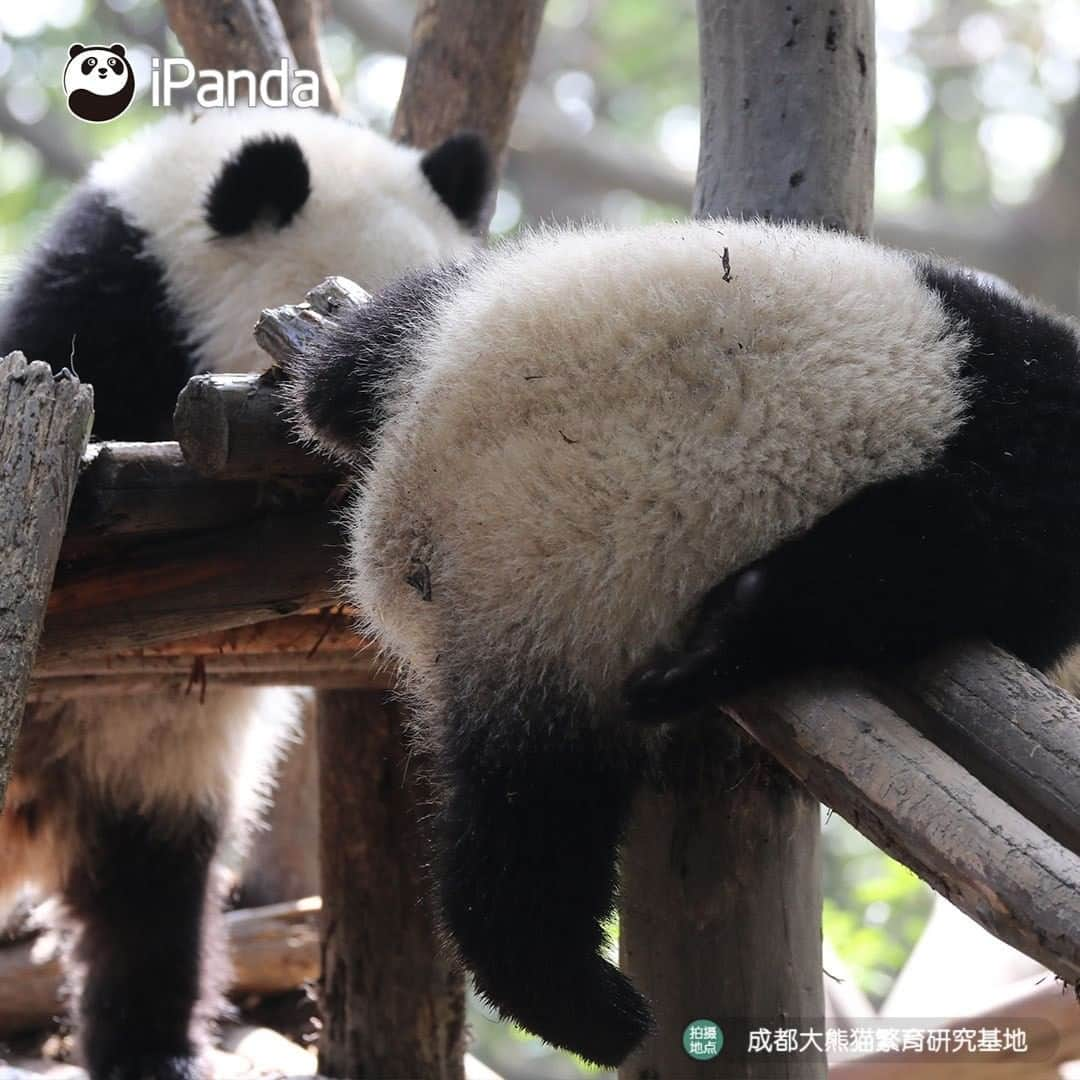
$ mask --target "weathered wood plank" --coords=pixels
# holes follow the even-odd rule
[[[0,804],[2,808],[9,772],[9,758],[19,731],[26,694],[81,455],[89,437],[93,414],[93,391],[67,372],[55,377],[47,363],[28,363],[20,352],[0,359]]]

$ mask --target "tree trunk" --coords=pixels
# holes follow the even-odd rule
[[[415,1077],[427,1080],[463,1080],[465,1010],[462,973],[439,949],[428,909],[418,898],[423,895],[422,870],[424,859],[416,809],[427,798],[416,768],[409,769],[399,709],[378,693],[329,691],[319,694],[318,740],[321,769],[321,807],[323,919],[322,974],[323,1031],[320,1043],[319,1074],[359,1080],[384,1080],[389,1077]]]
[[[47,363],[28,363],[20,352],[0,359],[0,640],[0,809],[4,802],[10,759],[21,723],[26,693],[82,452],[88,440],[93,414],[93,392],[68,373],[55,377]]]
[[[820,812],[817,803],[765,752],[732,727],[718,732],[690,724],[675,733],[664,770],[664,789],[641,800],[624,856],[621,944],[622,966],[657,1008],[658,1032],[620,1069],[621,1080],[677,1080],[692,1073],[695,1078],[824,1078],[824,1055],[746,1057],[748,1028],[822,1028]],[[747,5],[733,0],[699,0],[702,84],[702,139],[695,202],[695,216],[746,215],[815,222],[859,232],[869,230],[873,185],[874,125],[874,48],[872,0]],[[684,1029],[698,1019],[714,1021],[727,1036],[722,1050],[711,1060],[692,1059],[683,1045]]]

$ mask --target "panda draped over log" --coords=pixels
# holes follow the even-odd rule
[[[357,469],[358,494],[351,512],[347,591],[389,656],[403,665],[419,743],[429,751],[438,792],[432,826],[432,869],[440,921],[480,990],[507,1018],[605,1067],[620,1063],[650,1029],[648,1004],[604,955],[604,924],[613,909],[617,853],[632,801],[663,728],[634,722],[672,719],[812,665],[890,663],[920,656],[948,639],[982,635],[1046,670],[1080,639],[1080,350],[1076,327],[987,276],[813,228],[718,220],[621,231],[554,231],[524,238],[459,264],[409,275],[345,315],[285,364],[284,401],[300,435]]]
[[[70,367],[95,390],[95,437],[126,440],[169,439],[175,398],[189,376],[199,371],[244,372],[266,366],[250,332],[262,307],[287,300],[329,273],[346,273],[373,289],[412,269],[462,257],[473,248],[476,217],[489,194],[493,169],[481,140],[464,133],[423,154],[354,124],[310,111],[244,108],[172,116],[107,154],[76,188],[10,286],[0,312],[0,356],[16,348],[56,369]],[[11,899],[24,884],[60,894],[75,929],[73,956],[82,978],[76,1001],[83,1053],[93,1080],[191,1080],[202,1075],[208,1021],[217,1010],[227,967],[220,935],[215,857],[226,842],[235,851],[251,824],[281,748],[293,731],[296,695],[277,689],[210,688],[204,694],[153,697],[95,696],[27,708],[0,825],[0,900]]]

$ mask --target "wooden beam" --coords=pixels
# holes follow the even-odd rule
[[[497,162],[502,163],[520,97],[525,87],[544,8],[544,0],[503,0],[498,4],[478,4],[471,0],[420,0],[414,20],[404,82],[393,125],[394,138],[421,148],[429,148],[459,130],[472,130],[484,135]]]
[[[422,901],[425,858],[417,811],[430,797],[417,768],[410,769],[399,708],[381,694],[325,691],[319,695],[318,731],[321,771],[321,856],[324,903],[322,970],[323,1035],[320,1041],[319,1073],[339,1077],[420,1077],[443,1080],[463,1077],[465,1008],[462,972],[438,946],[430,912]]]
[[[1080,978],[1080,942],[1076,935],[1076,898],[1080,893],[1080,857],[1056,842],[975,779],[964,768],[898,717],[853,673],[820,674],[758,695],[729,709],[730,714],[816,796],[847,819],[883,849],[898,858],[989,931],[1072,982]]]
[[[169,24],[187,56],[197,68],[218,70],[245,69],[259,74],[278,65],[284,57],[292,68],[296,62],[273,0],[163,0]]]
[[[48,364],[29,362],[17,351],[0,360],[0,600],[0,805],[2,809],[9,773],[9,759],[19,732],[26,695],[80,459],[89,437],[93,414],[93,393],[66,370],[55,378]]]
[[[262,621],[334,603],[334,585],[342,544],[341,534],[324,509],[265,517],[209,532],[151,539],[132,547],[60,564],[49,600],[39,659],[49,663],[86,657]]]
[[[1080,853],[1080,725],[1076,699],[1002,650],[985,645],[961,645],[949,649],[913,669],[900,687],[875,685],[876,692],[899,714],[1036,826],[1074,852]]]
[[[260,478],[298,476],[331,472],[331,467],[327,460],[300,445],[279,414],[276,375],[272,371],[262,375],[230,375],[204,374],[194,376],[180,393],[174,415],[174,428],[184,459],[202,477]]]

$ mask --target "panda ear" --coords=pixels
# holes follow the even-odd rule
[[[483,137],[473,132],[458,132],[425,153],[420,162],[421,170],[436,193],[457,219],[469,228],[476,228],[487,203],[494,181],[494,168],[491,154]]]
[[[208,193],[205,202],[205,218],[210,227],[224,237],[246,233],[259,219],[269,219],[277,229],[286,226],[306,202],[311,192],[309,167],[298,142],[291,136],[267,135],[246,141],[237,153],[224,164]]]
[[[113,43],[108,47],[110,51],[122,58],[126,57],[126,50],[124,45],[120,43]]]
[[[85,51],[87,47],[79,43],[73,43],[69,48],[68,57],[71,59]]]

